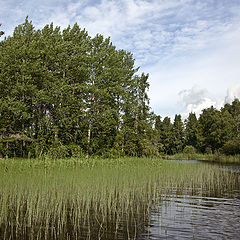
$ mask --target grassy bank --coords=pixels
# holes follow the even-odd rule
[[[196,164],[166,161],[160,159],[132,158],[110,159],[73,159],[0,159],[0,239],[120,239],[139,239],[147,234],[147,227],[150,223],[150,217],[155,205],[161,204],[162,198],[168,194],[179,194],[195,192],[201,195],[201,192],[222,191],[233,184],[239,184],[238,179],[233,181],[234,173],[223,171],[216,166],[205,164]]]
[[[240,155],[230,156],[214,154],[196,154],[198,153],[193,154],[177,153],[179,154],[161,156],[163,159],[172,160],[199,160],[212,162],[227,163],[239,163],[240,165]]]

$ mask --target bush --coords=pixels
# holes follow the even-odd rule
[[[106,148],[106,150],[102,152],[101,157],[106,158],[119,158],[121,156],[121,152],[120,152],[113,148],[112,148],[108,150]]]
[[[193,146],[189,145],[191,146],[186,146],[183,151],[184,154],[195,154],[196,152],[196,150]]]
[[[68,151],[67,147],[61,144],[62,143],[59,143],[51,145],[49,149],[48,150],[47,155],[48,157],[57,159],[60,158],[66,158],[68,155]]]
[[[240,142],[236,140],[231,140],[227,142],[226,142],[222,148],[221,147],[221,152],[227,155],[235,155],[240,154]]]
[[[209,147],[206,147],[205,152],[207,154],[212,154],[213,153],[211,147],[207,146]]]
[[[85,154],[82,148],[80,148],[82,147],[76,144],[71,144],[67,146],[67,149],[70,156],[76,158],[81,158],[85,156]]]

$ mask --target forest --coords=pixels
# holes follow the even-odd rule
[[[169,117],[162,118],[151,110],[148,95],[149,84],[148,80],[149,74],[139,73],[139,67],[135,67],[135,61],[131,52],[116,48],[109,38],[105,38],[99,34],[93,37],[89,36],[87,31],[76,24],[61,30],[52,23],[37,31],[27,17],[25,22],[15,28],[12,36],[4,37],[4,32],[0,32],[1,39],[0,44],[0,158],[7,157],[39,157],[47,155],[58,158],[92,156],[115,157],[126,156],[149,157],[164,155],[170,155],[183,152],[214,153],[229,155],[240,154],[240,101],[236,99],[219,110],[212,107],[203,110],[198,118],[195,113],[190,113],[187,119],[183,120],[180,114],[176,114],[172,123]]]

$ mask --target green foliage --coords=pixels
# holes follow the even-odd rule
[[[68,154],[70,157],[77,158],[81,158],[85,157],[85,154],[82,148],[81,147],[81,146],[74,144],[69,144],[71,145],[67,145],[66,148],[68,152]]]
[[[173,153],[175,153],[182,152],[184,145],[184,125],[181,118],[181,115],[175,115],[173,126],[173,144],[172,149]]]
[[[0,158],[2,158],[7,155],[6,152],[6,147],[4,143],[2,142],[0,142]]]
[[[1,221],[0,230],[4,239],[97,239],[140,239],[145,236],[147,227],[151,222],[152,210],[156,211],[156,206],[162,206],[162,199],[166,196],[184,195],[189,188],[188,194],[195,193],[203,194],[220,193],[239,189],[239,175],[231,171],[224,171],[215,164],[200,164],[160,160],[156,158],[133,158],[101,159],[97,158],[85,159],[46,159],[9,159],[0,161],[0,194],[1,198],[0,217]]]
[[[68,152],[68,148],[60,143],[56,143],[52,145],[48,148],[47,155],[45,155],[49,158],[58,159],[66,158],[67,157],[69,153]]]
[[[236,139],[234,140],[230,140],[224,144],[222,148],[221,147],[221,152],[227,155],[235,155],[240,154],[240,142]]]
[[[112,148],[119,152],[117,145],[121,147],[121,155],[140,156],[144,154],[143,143],[152,146],[152,120],[147,92],[149,86],[147,74],[136,75],[139,68],[135,68],[132,53],[123,50],[119,50],[111,43],[110,38],[105,38],[99,34],[91,38],[85,30],[81,30],[77,24],[60,31],[59,27],[54,28],[53,24],[48,25],[37,31],[27,17],[25,22],[15,28],[13,35],[0,43],[0,62],[1,66],[0,77],[0,136],[7,139],[11,135],[21,134],[35,140],[31,143],[13,141],[9,149],[13,156],[24,156],[31,155],[37,157],[47,153],[53,156],[71,156],[83,151],[86,155],[97,154],[101,155]],[[60,155],[62,146],[79,146],[81,151],[69,149],[67,155],[65,150]],[[56,146],[58,142],[62,142],[61,146]],[[13,154],[16,148],[20,149]]]
[[[157,156],[161,154],[174,154],[182,152],[185,146],[190,145],[202,153],[217,152],[221,149],[228,154],[230,148],[235,149],[233,141],[240,141],[240,103],[237,98],[230,104],[226,104],[220,111],[212,107],[204,110],[197,120],[195,113],[190,113],[184,124],[181,115],[176,115],[172,124],[170,117],[165,117],[162,121],[160,116],[155,116],[149,106],[149,99],[147,94],[149,87],[148,74],[137,74],[139,69],[135,67],[132,53],[122,50],[117,50],[109,38],[104,38],[101,34],[91,37],[76,24],[61,31],[59,27],[54,27],[52,22],[37,31],[27,17],[25,22],[15,28],[13,35],[0,42],[0,156],[5,157],[40,157],[47,154],[54,157],[88,156],[92,155],[107,156]]]
[[[191,146],[187,145],[189,146],[185,146],[184,150],[183,148],[183,153],[186,154],[195,154],[196,152],[196,150],[193,146],[189,145]]]
[[[161,146],[162,147],[165,154],[173,154],[173,126],[169,117],[165,117],[161,123],[159,123],[158,134],[160,135],[159,146]]]
[[[195,113],[189,113],[189,115],[185,122],[185,144],[187,145],[191,145],[196,148],[198,146],[199,134],[199,124],[196,116]]]
[[[212,153],[212,148],[208,146],[205,148],[205,153],[208,154],[212,154],[213,152]]]

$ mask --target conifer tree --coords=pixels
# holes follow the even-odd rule
[[[196,114],[191,112],[185,122],[185,145],[190,146],[194,146],[192,147],[197,148],[198,140],[198,133],[199,129],[198,122],[196,115]]]
[[[173,153],[177,153],[182,152],[182,151],[184,147],[184,125],[182,121],[181,115],[180,114],[178,115],[176,114],[174,119],[173,126],[173,144],[172,151]]]

